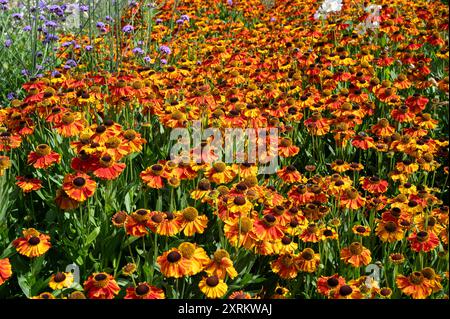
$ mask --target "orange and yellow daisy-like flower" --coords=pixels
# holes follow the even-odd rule
[[[361,243],[357,242],[353,242],[350,246],[342,249],[340,255],[341,253],[341,260],[355,267],[359,267],[363,265],[368,265],[372,259],[371,256],[370,250],[364,247]]]
[[[11,162],[9,157],[7,156],[0,156],[0,176],[4,176],[3,175],[6,170],[7,169],[11,167]]]
[[[33,166],[35,168],[40,169],[44,169],[49,167],[55,164],[60,162],[61,158],[59,154],[55,152],[46,144],[41,144],[36,147],[36,150],[29,153],[28,158],[28,164]]]
[[[380,221],[377,226],[376,231],[377,236],[379,237],[381,241],[385,242],[389,242],[392,243],[403,239],[405,231],[394,221],[390,220],[387,221]]]
[[[11,277],[12,273],[12,268],[10,263],[9,258],[3,258],[5,259],[0,259],[0,286],[4,283]]]
[[[50,236],[41,233],[34,228],[31,228],[23,230],[23,237],[17,239],[13,241],[13,246],[15,247],[19,254],[26,256],[30,258],[38,257],[46,253],[51,247]]]
[[[168,173],[164,170],[164,166],[160,164],[155,164],[140,173],[140,176],[144,183],[150,188],[159,189],[163,187],[164,185],[164,179],[168,178]]]
[[[432,232],[420,231],[412,234],[408,237],[408,241],[410,241],[411,249],[416,252],[428,252],[435,249],[439,244],[440,243],[439,238]]]
[[[52,275],[50,279],[49,284],[50,288],[54,290],[59,290],[70,287],[74,281],[73,274],[69,272],[70,273],[62,272],[56,272],[58,273]]]
[[[345,278],[342,277],[337,274],[335,274],[331,276],[321,276],[317,281],[317,290],[321,295],[328,296],[331,290],[335,290],[346,284]]]
[[[189,275],[194,275],[199,273],[204,270],[204,269],[211,261],[207,255],[205,250],[201,247],[199,247],[195,244],[187,242],[183,242],[177,247],[183,257],[191,262],[191,270]]]
[[[246,198],[247,197],[242,195],[238,195],[234,197],[230,196],[228,199],[227,204],[228,210],[231,214],[233,216],[244,216],[248,214],[253,208],[253,204]]]
[[[140,237],[144,236],[148,234],[149,230],[148,230],[151,217],[152,216],[149,210],[143,209],[139,209],[128,216],[124,216],[125,220],[123,224],[125,227],[126,233],[133,236]]]
[[[115,162],[113,157],[107,154],[101,156],[98,162],[93,171],[93,174],[97,177],[101,179],[108,180],[113,180],[119,177],[119,176],[125,168],[127,164],[123,163]]]
[[[315,272],[320,263],[320,254],[314,252],[314,250],[310,248],[305,248],[298,256],[296,260],[297,266],[300,271],[310,273]]]
[[[231,182],[237,174],[237,173],[231,166],[227,166],[225,163],[218,161],[211,166],[207,168],[205,174],[208,179],[212,182],[218,184],[225,184]]]
[[[275,260],[270,263],[272,271],[280,276],[281,278],[286,279],[291,279],[296,278],[299,270],[298,265],[296,261],[296,256],[292,254],[282,254]]]
[[[98,273],[95,273],[88,278],[84,283],[84,289],[86,292],[89,299],[112,299],[119,293],[120,289],[116,281],[112,275],[102,272]]]
[[[148,283],[142,282],[144,283],[140,283],[135,287],[128,287],[126,290],[126,294],[124,298],[125,299],[165,299],[165,294],[163,290],[157,287],[149,285]]]
[[[206,215],[199,215],[198,210],[193,207],[187,207],[178,214],[178,218],[182,225],[184,235],[188,236],[192,236],[197,233],[202,234],[206,228],[208,223],[208,219]]]
[[[255,233],[259,240],[266,241],[266,240],[271,241],[275,240],[280,239],[284,236],[284,231],[285,227],[281,226],[278,222],[276,217],[271,214],[267,214],[262,218],[254,222],[253,228]]]
[[[254,220],[248,217],[241,217],[243,218],[228,219],[224,221],[224,233],[230,243],[234,246],[242,246],[246,249],[250,249],[253,248],[257,240],[257,237],[253,230],[253,226]]]
[[[228,288],[228,286],[217,276],[213,275],[208,277],[204,277],[199,283],[199,287],[202,293],[208,298],[214,299],[223,297],[227,292]]]
[[[396,281],[397,286],[404,294],[409,296],[415,299],[424,299],[431,295],[433,291],[432,283],[419,271],[415,271],[408,276],[400,275],[397,276]]]
[[[161,273],[166,277],[180,278],[184,276],[189,275],[192,271],[192,261],[183,257],[180,251],[176,248],[172,248],[171,250],[165,252],[157,258],[157,262],[160,267]]]
[[[75,174],[69,174],[65,176],[64,181],[62,188],[69,197],[79,202],[83,202],[94,195],[97,185],[94,180],[90,179],[89,175],[80,172]]]
[[[39,179],[27,176],[17,176],[16,179],[17,180],[16,185],[21,188],[24,193],[28,193],[34,191],[36,191],[42,188],[42,181]]]
[[[229,254],[226,250],[222,249],[218,249],[214,254],[213,258],[207,266],[206,265],[205,272],[209,275],[217,275],[220,279],[224,279],[227,274],[231,279],[235,278],[238,274],[234,267]]]

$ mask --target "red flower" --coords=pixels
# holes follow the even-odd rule
[[[47,144],[41,144],[36,147],[36,151],[30,152],[28,156],[28,164],[33,166],[35,168],[40,169],[44,169],[56,163],[59,163],[61,159],[60,155],[52,150]]]
[[[440,242],[438,238],[433,232],[420,231],[412,234],[408,237],[408,241],[409,240],[411,245],[411,249],[416,252],[428,252],[434,249],[438,246]]]
[[[91,180],[89,176],[83,173],[78,173],[76,174],[69,174],[64,178],[63,189],[67,195],[71,198],[80,202],[84,201],[88,198],[94,195],[96,188],[96,181]]]
[[[96,273],[89,277],[84,283],[84,288],[87,293],[88,298],[93,299],[112,299],[119,293],[120,289],[115,280],[113,276],[103,272],[101,273]]]

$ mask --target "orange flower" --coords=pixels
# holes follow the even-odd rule
[[[210,263],[210,259],[207,255],[205,250],[201,247],[199,247],[195,244],[187,242],[182,242],[178,247],[179,250],[183,258],[191,262],[192,264],[191,270],[188,275],[195,275],[203,271],[206,266]]]
[[[105,155],[100,158],[97,166],[99,166],[93,172],[93,174],[97,177],[101,179],[110,180],[116,179],[122,172],[125,168],[127,164],[115,162],[113,158],[109,155]]]
[[[318,112],[313,112],[311,117],[308,119],[304,121],[304,126],[305,125],[309,133],[316,136],[320,136],[324,135],[328,133],[330,129],[330,120],[322,117],[322,115]]]
[[[292,145],[292,140],[288,138],[283,138],[282,140],[281,138],[280,144],[278,148],[278,152],[279,156],[287,158],[290,157],[295,156],[299,151],[299,147]]]
[[[33,166],[35,168],[40,169],[44,169],[49,167],[56,163],[60,163],[61,157],[58,153],[52,151],[52,149],[46,144],[41,144],[36,147],[36,151],[30,152],[28,156],[28,164]]]
[[[302,183],[306,182],[306,178],[300,174],[296,168],[292,165],[288,165],[290,166],[285,167],[277,172],[277,175],[286,183]]]
[[[96,189],[96,182],[90,179],[89,175],[82,173],[77,173],[75,174],[69,174],[65,176],[63,186],[62,188],[69,197],[79,202],[83,202],[88,198],[93,196]]]
[[[424,299],[431,295],[433,291],[432,284],[424,276],[421,272],[415,271],[407,277],[403,275],[398,275],[396,279],[396,283],[398,288],[405,294],[412,297],[414,299]]]
[[[320,256],[317,252],[316,254],[313,249],[309,248],[305,248],[299,255],[296,261],[298,269],[303,272],[306,272],[310,273],[315,272],[320,263]]]
[[[51,247],[50,236],[41,233],[33,228],[23,229],[23,237],[17,239],[13,241],[13,245],[20,254],[26,256],[30,258],[38,257],[42,255],[48,251]]]
[[[124,298],[125,299],[165,299],[165,294],[163,290],[154,286],[148,285],[150,284],[143,282],[145,283],[140,283],[135,287],[128,287],[126,290],[126,294]]]
[[[258,238],[263,241],[267,240],[272,241],[280,239],[284,236],[284,227],[279,224],[277,218],[273,215],[269,214],[254,222],[254,232]]]
[[[164,167],[159,164],[155,164],[140,173],[140,177],[148,187],[158,189],[162,188],[164,185],[164,178],[168,177],[167,173],[164,171]]]
[[[363,177],[360,179],[362,186],[363,189],[373,194],[377,194],[384,193],[387,191],[388,187],[388,182],[379,178],[375,176],[368,178],[367,177]]]
[[[390,221],[380,221],[378,224],[376,231],[377,236],[379,237],[381,241],[386,242],[392,243],[403,239],[404,235],[404,230],[400,228],[396,222],[394,221],[388,220]]]
[[[292,279],[297,277],[298,269],[296,261],[296,256],[291,254],[282,254],[274,261],[270,263],[272,271],[280,276],[281,278],[286,279]]]
[[[321,240],[320,235],[320,230],[315,223],[312,223],[308,225],[300,235],[299,238],[304,242],[308,242],[315,243],[320,241]]]
[[[54,127],[57,131],[60,134],[64,137],[72,137],[78,135],[84,129],[86,121],[83,119],[81,114],[77,112],[73,113],[67,111],[62,117],[60,122],[55,123]]]
[[[132,215],[127,216],[124,222],[125,229],[127,234],[133,236],[140,237],[144,236],[148,234],[149,221],[151,217],[150,210],[140,209],[130,214]]]
[[[186,236],[192,236],[197,233],[202,234],[207,227],[208,219],[206,215],[199,215],[197,209],[193,207],[186,207],[178,216],[178,218],[182,224],[183,232]]]
[[[231,182],[237,174],[233,168],[229,166],[228,166],[224,163],[219,161],[215,163],[211,166],[207,168],[205,174],[208,179],[212,182],[216,183],[217,184],[225,184]]]
[[[257,237],[253,230],[253,225],[254,221],[250,218],[245,216],[241,218],[229,219],[224,221],[224,233],[231,245],[236,246],[242,246],[246,249],[250,249],[254,247]]]
[[[42,181],[38,179],[30,177],[24,176],[17,176],[16,179],[17,180],[16,185],[20,187],[24,193],[28,193],[34,191],[36,191],[42,188]]]
[[[56,194],[55,201],[58,207],[63,210],[72,210],[78,207],[79,207],[80,204],[81,203],[69,197],[63,189],[57,189]]]
[[[95,273],[88,278],[84,283],[84,290],[86,291],[88,298],[93,299],[112,299],[120,292],[120,288],[115,280],[113,276],[103,272]]]
[[[166,277],[171,277],[178,278],[182,277],[191,273],[192,263],[189,259],[183,258],[181,252],[177,248],[173,248],[170,250],[165,252],[157,258],[157,262],[160,267],[161,273]]]
[[[10,263],[9,258],[3,258],[5,259],[0,259],[0,286],[10,278],[12,274],[12,268]]]
[[[350,209],[354,209],[355,210],[360,208],[364,206],[365,202],[365,198],[361,197],[357,190],[354,188],[349,188],[344,192],[340,199],[340,206],[343,207]]]
[[[358,242],[354,242],[348,247],[342,249],[340,253],[341,255],[341,260],[355,267],[359,267],[363,265],[368,265],[372,259],[371,256],[370,251]]]
[[[419,232],[411,234],[408,238],[409,242],[410,240],[411,249],[416,252],[428,252],[434,249],[438,246],[440,242],[439,239],[433,232],[419,231]]]
[[[322,276],[317,280],[317,290],[321,295],[328,296],[330,291],[333,290],[338,290],[341,286],[345,285],[345,279],[337,274],[334,275],[326,277]]]
[[[223,249],[218,249],[214,254],[214,256],[210,263],[206,266],[205,271],[208,275],[215,275],[220,279],[224,279],[227,274],[232,279],[236,277],[237,273],[230,258],[229,253]]]

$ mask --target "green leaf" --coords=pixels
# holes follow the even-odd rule
[[[30,298],[31,296],[31,288],[28,282],[28,278],[24,275],[23,275],[19,277],[18,278],[18,283],[21,289],[27,298]]]
[[[98,226],[90,233],[86,239],[85,243],[85,247],[91,246],[89,245],[96,239],[100,232],[100,227]]]

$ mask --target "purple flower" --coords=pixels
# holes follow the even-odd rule
[[[270,22],[273,22],[277,20],[273,17],[271,17],[270,20]]]
[[[8,100],[12,100],[16,98],[16,97],[15,93],[11,92],[7,94],[7,98]]]
[[[44,40],[43,41],[44,45],[45,44],[52,42],[55,42],[59,40],[59,39],[58,35],[54,34],[47,34]]]
[[[91,51],[93,48],[93,46],[89,45],[88,44],[85,48],[86,51]]]
[[[152,62],[151,61],[151,58],[149,56],[145,56],[147,57],[144,57],[144,61],[148,63]]]
[[[127,25],[123,27],[122,30],[124,33],[131,33],[134,29],[134,27],[130,25]]]
[[[99,28],[104,28],[105,26],[106,25],[102,22],[97,22],[96,27]]]
[[[28,76],[29,75],[29,71],[25,69],[23,69],[22,71],[21,69],[21,74],[24,76]]]
[[[65,64],[64,67],[64,68],[69,69],[73,67],[76,67],[77,66],[77,62],[76,61],[72,59],[68,59]]]
[[[233,6],[233,1],[231,0],[227,0],[227,4],[231,6],[232,4]]]
[[[179,19],[177,21],[176,19],[176,24],[180,25],[184,24],[185,20]]]
[[[133,54],[138,55],[143,55],[144,53],[144,52],[141,48],[137,47],[132,50]]]
[[[159,18],[155,20],[156,25],[157,24],[159,24],[163,23],[163,20]]]
[[[169,55],[171,54],[171,50],[168,46],[162,45],[159,47],[159,51],[162,53],[167,54],[165,55]]]
[[[160,60],[161,64],[166,65],[167,64],[167,60],[166,59],[162,59]]]
[[[51,72],[51,76],[54,77],[60,76],[61,74],[59,71],[55,70]]]
[[[4,43],[4,45],[7,49],[8,48],[12,45],[12,40],[11,39],[7,39]]]
[[[23,17],[23,13],[14,13],[13,15],[12,13],[12,18],[16,19],[17,20],[21,20]]]
[[[32,30],[32,27],[29,25],[28,25],[24,27],[23,30],[23,31],[28,32]]]
[[[109,16],[106,16],[105,19],[107,21],[113,21],[113,18]]]
[[[190,19],[188,15],[182,15],[180,18],[181,20],[186,21],[190,21]]]

